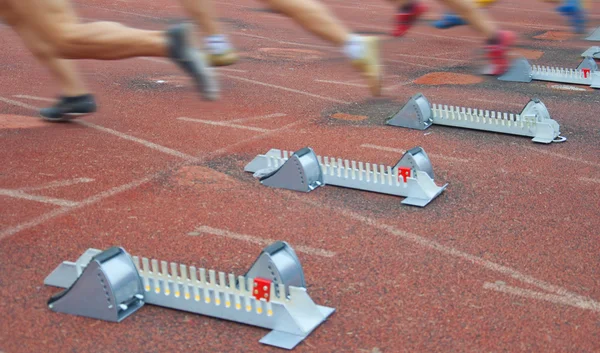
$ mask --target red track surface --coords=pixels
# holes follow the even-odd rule
[[[159,61],[136,59],[119,62],[79,62],[102,107],[97,114],[82,119],[86,124],[49,124],[38,121],[34,110],[55,94],[49,77],[7,27],[0,28],[2,39],[0,106],[0,188],[13,196],[0,196],[0,352],[238,352],[279,351],[258,343],[265,330],[148,305],[119,325],[50,312],[45,302],[57,289],[43,286],[43,278],[63,260],[74,260],[86,249],[122,245],[132,254],[243,274],[264,245],[194,231],[202,226],[261,239],[276,239],[324,251],[300,252],[311,295],[318,304],[336,307],[336,313],[295,350],[299,352],[500,351],[557,351],[600,352],[600,209],[600,152],[597,90],[561,90],[559,85],[537,82],[526,84],[499,82],[493,78],[471,79],[479,64],[472,61],[481,40],[467,27],[440,32],[423,23],[402,40],[385,39],[386,98],[370,99],[366,88],[336,49],[308,34],[284,18],[261,10],[261,3],[245,0],[218,4],[219,13],[242,57],[241,63],[222,71],[223,99],[217,103],[203,103],[177,68]],[[448,190],[424,209],[401,206],[399,198],[331,187],[304,194],[265,188],[242,169],[256,155],[274,148],[294,150],[311,145],[319,154],[387,164],[395,163],[402,151],[417,145],[424,147],[432,159],[438,184],[449,182]],[[386,127],[383,121],[418,91],[436,102],[516,112],[532,97],[541,97],[569,141],[563,144],[537,145],[525,138],[433,126],[425,132]],[[489,11],[502,25],[519,33],[521,52],[543,65],[575,67],[590,43],[576,39],[547,2],[503,0]],[[160,28],[182,16],[176,1],[103,1],[78,2],[77,9],[84,18],[114,20],[146,28]],[[362,32],[387,32],[392,9],[385,1],[328,1],[329,8],[351,27]],[[180,117],[224,122],[276,113],[280,116],[234,123],[263,129],[251,130],[186,121]],[[365,120],[332,119],[334,113],[367,116]],[[24,199],[15,189],[39,196],[47,203]],[[458,73],[435,84],[438,71]],[[78,183],[68,186],[49,184],[79,178]],[[592,22],[598,26],[599,15],[592,14]]]

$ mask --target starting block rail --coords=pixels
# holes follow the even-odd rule
[[[585,85],[595,88],[600,88],[600,73],[593,58],[587,56],[580,64],[577,69],[561,68],[536,65],[531,65],[526,58],[519,58],[513,61],[509,70],[498,78],[500,81],[521,82],[530,82],[533,80],[548,81],[552,82]]]
[[[441,187],[437,186],[433,179],[433,171],[428,157],[422,148],[418,147],[408,151],[394,167],[353,161],[338,158],[317,156],[310,148],[304,148],[294,153],[276,149],[272,149],[264,155],[259,155],[245,167],[245,171],[254,173],[263,185],[300,191],[309,192],[320,186],[330,185],[405,197],[402,203],[417,206],[424,207],[442,192],[446,188],[447,184]],[[311,178],[305,177],[312,174]]]
[[[414,96],[404,105],[402,109],[387,121],[387,125],[424,130],[433,124],[517,135],[533,137],[532,141],[542,143],[561,142],[567,139],[560,136],[559,124],[551,118],[547,109],[543,103],[537,99],[532,99],[523,109],[520,114],[493,111],[478,109],[435,104],[431,105],[424,95],[419,93]]]
[[[304,284],[304,277],[302,268],[293,250],[286,242],[276,242],[263,251],[248,273],[266,273],[268,278],[241,276],[170,262],[136,256],[132,258],[121,248],[112,248],[103,252],[95,249],[88,249],[77,262],[64,262],[45,279],[45,284],[69,289],[51,298],[48,305],[54,311],[118,322],[138,309],[145,303],[195,313],[273,330],[260,340],[261,343],[291,350],[303,340],[333,313],[335,309],[316,305],[307,293],[305,286],[288,285],[288,280],[295,284]],[[104,315],[107,310],[107,298],[110,307],[113,293],[119,298],[116,305],[110,308],[128,315]],[[118,252],[121,257],[119,262],[102,262],[102,257]],[[136,301],[135,307],[124,303]],[[82,282],[87,287],[80,290]],[[91,259],[86,265],[85,259]],[[105,288],[99,291],[97,287]]]

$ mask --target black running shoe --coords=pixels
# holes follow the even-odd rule
[[[73,119],[77,117],[95,112],[97,108],[94,97],[90,94],[67,97],[60,97],[59,101],[54,106],[47,108],[40,109],[40,114],[46,121],[65,121]]]
[[[167,33],[170,58],[194,80],[199,90],[207,100],[217,100],[219,96],[219,86],[213,70],[207,61],[204,54],[198,48],[193,47],[189,38],[191,31],[191,26],[187,24],[178,24],[168,29]]]

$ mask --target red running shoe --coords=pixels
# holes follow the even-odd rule
[[[395,37],[399,37],[404,35],[413,25],[428,9],[426,5],[422,3],[418,2],[414,2],[410,11],[409,12],[399,11],[396,15],[396,21],[395,28],[391,34]]]
[[[498,36],[498,43],[486,45],[484,49],[486,57],[490,62],[488,66],[484,69],[483,74],[496,76],[501,75],[509,69],[510,63],[508,55],[509,48],[515,41],[516,37],[515,33],[508,31],[499,31]]]

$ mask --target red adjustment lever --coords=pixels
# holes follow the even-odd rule
[[[582,69],[584,76],[584,78],[588,78],[588,77],[591,72],[592,71],[588,68],[584,68],[586,69]]]
[[[399,167],[398,170],[399,171],[398,175],[398,179],[400,179],[401,176],[403,178],[403,182],[406,183],[408,178],[411,176],[411,168],[403,167]]]
[[[268,302],[270,301],[271,283],[271,281],[265,279],[259,278],[255,278],[253,284],[253,295],[256,300],[260,300],[263,299]]]

